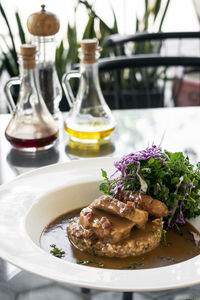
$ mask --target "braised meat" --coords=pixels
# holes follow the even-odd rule
[[[89,207],[92,208],[97,208],[117,215],[123,218],[125,218],[131,221],[135,224],[140,228],[144,227],[148,219],[148,214],[146,211],[135,208],[135,206],[133,202],[124,203],[118,200],[111,197],[112,196],[103,195],[97,199],[92,202]]]
[[[134,256],[138,255],[143,254],[152,250],[159,245],[161,239],[162,231],[163,226],[161,217],[147,223],[144,230],[136,229],[138,228],[133,229],[128,237],[124,238],[118,242],[114,243],[110,243],[109,241],[104,241],[100,239],[96,239],[88,238],[87,236],[91,229],[84,229],[79,223],[79,218],[74,218],[69,224],[69,226],[67,230],[70,241],[75,247],[82,251],[85,251],[93,255],[103,256],[108,257],[122,257]],[[125,221],[132,222],[127,220]]]
[[[100,210],[101,209],[91,208],[87,207],[82,210],[80,214],[79,220],[79,224],[84,228],[93,232],[94,234],[95,235],[91,235],[91,239],[95,237],[105,242],[115,243],[125,238],[129,235],[131,230],[135,224],[135,223],[125,218],[122,218],[116,215]]]
[[[167,206],[162,202],[156,199],[155,199],[148,195],[142,194],[139,197],[139,193],[136,193],[132,191],[126,190],[120,190],[117,195],[116,198],[119,200],[125,202],[123,203],[127,203],[131,201],[134,203],[137,208],[147,211],[149,214],[149,215],[157,217],[164,217],[168,215],[169,213]]]
[[[82,209],[79,216],[71,220],[68,229],[68,236],[73,245],[79,249],[98,255],[112,257],[122,257],[133,256],[148,252],[157,246],[160,242],[162,234],[162,218],[158,218],[154,220],[148,220],[148,212],[136,207],[137,205],[131,198],[130,201],[123,202],[109,196],[103,195],[92,202],[89,206]]]

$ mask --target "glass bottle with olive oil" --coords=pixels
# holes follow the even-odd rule
[[[70,110],[65,121],[65,128],[71,139],[80,142],[97,142],[101,140],[109,138],[115,127],[115,120],[103,96],[100,86],[98,72],[98,67],[99,49],[97,39],[88,39],[81,42],[81,48],[79,49],[80,65],[80,71],[71,71],[63,76],[63,87],[70,106]],[[79,78],[80,82],[76,100],[74,97],[69,82],[70,78]]]

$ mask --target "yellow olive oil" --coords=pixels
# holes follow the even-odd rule
[[[81,140],[85,139],[89,140],[91,139],[96,140],[100,140],[110,136],[111,134],[114,130],[114,128],[108,129],[108,130],[92,132],[82,131],[75,130],[71,129],[66,126],[65,125],[65,129],[69,135],[76,138]]]
[[[73,124],[65,124],[65,129],[69,135],[73,138],[75,138],[81,140],[101,140],[109,137],[114,130],[115,129],[113,125],[108,126],[108,124],[106,121],[100,120],[93,122],[87,122],[76,124],[74,127]]]

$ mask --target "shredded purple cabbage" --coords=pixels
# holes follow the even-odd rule
[[[177,201],[176,205],[175,205],[173,210],[171,212],[171,216],[168,222],[169,227],[173,227],[173,225],[174,225],[172,221],[175,213],[178,208],[179,212],[179,213],[177,217],[176,218],[175,223],[182,225],[185,224],[185,219],[183,213],[183,209],[185,197],[189,196],[188,195],[187,188],[190,187],[191,189],[195,187],[192,182],[189,183],[184,185],[184,195],[183,199],[179,204],[179,201]],[[183,179],[181,176],[179,184],[177,184],[177,190],[174,192],[177,193],[178,191],[178,189]]]
[[[120,171],[123,177],[125,177],[127,174],[127,169],[126,169],[129,165],[133,163],[139,166],[137,171],[139,174],[140,168],[140,161],[143,160],[147,160],[147,161],[151,158],[155,158],[159,159],[163,158],[163,163],[166,159],[166,155],[164,153],[163,154],[159,145],[157,148],[157,146],[153,144],[152,147],[149,147],[144,150],[138,152],[127,154],[129,155],[123,156],[121,160],[114,163],[115,168],[119,171]],[[113,173],[112,177],[114,175]]]
[[[180,203],[179,208],[179,214],[176,219],[176,223],[181,224],[181,225],[185,224],[185,219],[183,213],[184,200],[183,199]]]
[[[196,187],[194,186],[193,182],[189,182],[191,183],[185,184],[184,189],[184,195],[185,197],[188,196],[187,188],[190,187],[191,189]]]
[[[141,183],[142,179],[140,176],[140,161],[144,160],[147,161],[151,158],[160,159],[164,159],[162,160],[163,164],[166,159],[167,159],[165,154],[163,153],[162,152],[160,146],[157,146],[153,144],[151,147],[148,147],[144,150],[138,151],[140,152],[131,153],[127,155],[122,157],[122,159],[114,163],[115,168],[117,169],[110,177],[110,179],[114,177],[118,172],[120,172],[120,176],[114,180],[122,178],[121,179],[116,185],[114,189],[114,195],[116,196],[122,186],[124,181],[127,180],[125,176],[130,175],[132,174],[129,174],[127,168],[130,164],[134,164],[137,165],[137,169],[136,174],[137,178],[140,180],[141,184],[141,187],[139,193],[139,197],[141,193],[142,192],[146,192],[145,182],[144,181],[142,182]]]
[[[122,159],[114,163],[114,165],[117,170],[112,174],[110,178],[112,178],[119,172],[121,173],[119,177],[124,178],[128,175],[127,167],[131,164],[136,164],[137,166],[137,170],[136,175],[139,176],[140,170],[140,161],[142,160],[146,160],[147,162],[150,158],[154,158],[159,159],[163,158],[163,163],[166,159],[166,155],[164,153],[163,154],[159,145],[157,148],[157,146],[153,144],[152,147],[148,147],[144,150],[137,152],[128,154],[128,155],[122,157]]]
[[[141,193],[146,193],[148,189],[147,182],[142,178],[141,174],[141,167],[143,166],[142,161],[149,161],[151,158],[156,159],[160,159],[163,165],[169,158],[167,154],[162,152],[161,147],[153,144],[151,147],[148,147],[144,150],[133,153],[123,156],[121,160],[115,162],[113,166],[117,169],[109,178],[114,181],[115,185],[113,189],[114,197],[118,194],[120,190],[123,190],[126,181],[132,179],[136,180],[136,179],[140,182],[139,197],[141,196]],[[182,194],[181,200],[177,197],[172,207],[170,207],[170,215],[168,221],[168,227],[172,227],[176,224],[185,224],[184,209],[185,204],[184,202],[186,197],[190,194],[191,190],[195,188],[193,181],[184,185],[184,194]],[[176,184],[175,191],[173,191],[173,194],[178,194],[184,179],[183,175],[179,177],[179,182]],[[161,194],[161,188],[158,183],[153,187],[154,193]],[[136,173],[133,177],[131,168],[127,168],[133,163],[137,168]],[[165,203],[167,198],[161,196],[161,201]]]

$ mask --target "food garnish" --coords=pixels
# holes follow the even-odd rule
[[[176,223],[174,227],[174,228],[177,234],[181,236],[183,235],[182,230],[181,232],[180,225],[179,227]]]
[[[189,233],[192,234],[194,241],[195,245],[200,248],[200,234],[196,233],[192,231]]]
[[[161,147],[153,144],[151,147],[148,147],[144,150],[126,155],[120,160],[114,163],[116,170],[109,178],[106,171],[102,169],[102,175],[105,181],[100,184],[100,190],[107,194],[115,197],[119,192],[121,190],[130,190],[139,193],[139,198],[143,193],[163,202],[169,210],[169,216],[163,218],[168,227],[173,227],[185,224],[186,220],[200,215],[199,202],[200,176],[200,163],[198,163],[196,167],[190,163],[189,158],[184,156],[182,152],[178,152],[172,153],[166,150],[162,151]]]
[[[162,237],[161,242],[162,246],[167,247],[171,245],[171,243],[167,241],[166,234],[167,236],[167,232],[164,228],[162,231]]]
[[[100,262],[96,261],[92,259],[88,260],[82,260],[77,262],[77,264],[87,265],[90,264],[95,264],[99,266],[97,267],[104,267],[104,264]]]
[[[144,258],[142,257],[141,259],[136,262],[131,263],[123,267],[125,269],[136,269],[145,265],[142,263],[144,262]]]
[[[56,257],[60,258],[64,257],[65,253],[65,251],[62,251],[62,249],[57,248],[55,244],[51,244],[53,245],[50,245],[50,247],[54,248],[49,252]]]
[[[177,259],[173,257],[167,256],[158,256],[159,259],[173,262],[177,262],[176,263],[180,261],[180,260]]]

